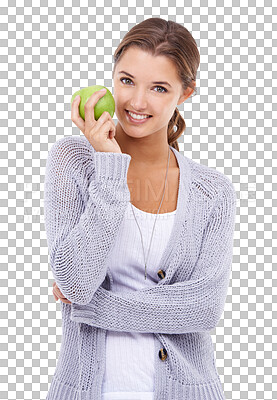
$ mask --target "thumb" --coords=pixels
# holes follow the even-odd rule
[[[95,117],[94,110],[96,105],[101,98],[106,94],[106,90],[101,90],[94,92],[89,98],[84,106],[85,110],[85,121],[89,127],[90,127],[94,126],[96,122]]]

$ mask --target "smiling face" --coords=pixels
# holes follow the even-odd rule
[[[192,93],[192,89],[190,88],[184,92],[174,64],[171,60],[164,56],[160,56],[154,57],[150,54],[134,46],[126,50],[117,64],[114,73],[114,88],[115,112],[119,122],[117,126],[117,132],[122,132],[130,138],[145,138],[153,135],[157,138],[156,134],[167,143],[167,129],[169,121],[173,114],[177,104],[181,104]],[[135,122],[130,119],[126,110],[128,110],[134,113],[151,115],[151,118],[144,119],[142,124]]]

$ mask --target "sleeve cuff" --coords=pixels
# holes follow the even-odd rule
[[[115,180],[119,181],[126,182],[128,169],[131,159],[131,155],[124,153],[100,152],[95,152],[94,156],[95,160],[96,180],[98,181]]]

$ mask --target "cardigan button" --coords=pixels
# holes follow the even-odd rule
[[[166,360],[167,356],[167,352],[165,348],[164,348],[160,350],[159,353],[159,357],[162,361]]]
[[[164,279],[166,275],[166,274],[164,270],[159,270],[157,274],[158,275],[160,279]]]

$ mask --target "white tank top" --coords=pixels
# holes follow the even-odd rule
[[[154,368],[156,355],[154,344],[156,336],[152,333],[120,332],[107,330],[106,341],[106,364],[102,388],[102,400],[154,400]],[[161,280],[157,274],[160,260],[170,237],[176,211],[163,214],[158,214],[147,263],[147,277],[145,281],[145,265],[140,233],[131,208],[131,203],[128,204],[124,220],[120,228],[114,247],[109,256],[108,263],[113,279],[112,291],[120,293],[139,290],[148,287],[154,286]],[[147,213],[133,206],[134,212],[142,234],[145,256],[147,260],[149,246],[156,214]]]

